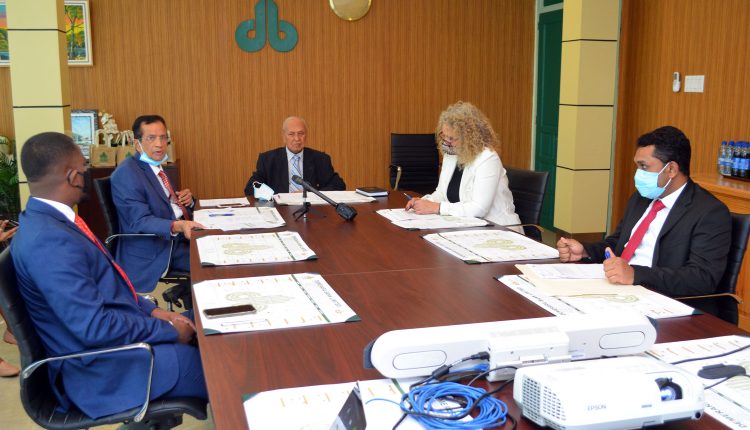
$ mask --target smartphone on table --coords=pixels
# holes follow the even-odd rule
[[[251,304],[242,304],[238,305],[235,305],[224,307],[204,309],[203,313],[208,319],[215,318],[226,317],[243,315],[248,314],[253,314],[257,312],[256,308]]]

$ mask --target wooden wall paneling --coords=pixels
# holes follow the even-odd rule
[[[294,114],[305,117],[309,125],[309,146],[328,152],[350,188],[363,185],[386,185],[390,132],[432,132],[440,110],[459,99],[474,102],[487,114],[501,137],[503,162],[510,166],[529,166],[533,67],[534,0],[478,0],[468,3],[449,0],[375,1],[364,19],[348,23],[336,17],[325,1],[276,0],[281,19],[293,23],[300,35],[295,49],[283,54],[267,46],[255,53],[242,52],[234,41],[235,28],[242,20],[254,18],[253,0],[159,0],[90,0],[95,66],[71,68],[72,108],[95,108],[113,113],[121,129],[129,128],[137,114],[162,113],[172,131],[181,165],[182,183],[203,198],[239,196],[254,167],[258,153],[281,145],[280,126],[284,117]],[[12,133],[11,105],[8,70],[0,69],[0,132]]]
[[[750,19],[750,2],[739,0],[723,0],[720,7],[712,0],[662,0],[657,2],[645,0],[623,0],[622,25],[615,176],[614,184],[612,229],[622,216],[627,198],[634,190],[632,177],[634,170],[632,159],[638,136],[659,126],[670,124],[682,129],[691,140],[692,149],[691,174],[716,171],[716,159],[720,142],[729,139],[750,139],[750,101],[750,81],[746,78],[750,65],[750,44],[746,32],[741,30]],[[675,94],[671,90],[672,74],[676,71],[680,72],[684,82],[684,75],[705,75],[705,92],[701,94],[680,92]]]

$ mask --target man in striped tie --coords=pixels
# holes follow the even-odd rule
[[[605,275],[612,284],[640,285],[670,296],[693,296],[714,293],[725,269],[731,240],[731,219],[727,207],[709,192],[690,180],[691,147],[688,139],[677,127],[665,126],[645,134],[638,139],[634,161],[636,165],[635,186],[637,190],[628,201],[624,216],[614,233],[601,242],[583,244],[573,239],[561,238],[557,245],[562,262],[585,260],[604,264]]]
[[[159,115],[139,116],[134,122],[133,129],[137,154],[127,159],[117,167],[111,178],[112,196],[118,213],[120,233],[151,233],[158,237],[137,237],[120,239],[117,243],[116,258],[130,277],[139,292],[151,292],[168,266],[172,270],[189,272],[189,241],[192,230],[203,226],[191,220],[195,201],[189,189],[176,190],[162,167],[168,158],[167,151],[168,135],[165,120]]]
[[[285,146],[259,154],[256,169],[245,187],[245,195],[253,195],[253,182],[264,183],[272,188],[275,193],[297,192],[302,191],[302,187],[290,179],[297,174],[319,190],[328,191],[345,190],[346,186],[343,180],[333,168],[330,156],[323,152],[317,151],[306,147],[306,143],[308,132],[307,124],[303,118],[292,116],[285,119],[282,125],[282,136]]]
[[[169,397],[195,397],[208,399],[198,348],[189,345],[196,331],[193,321],[187,316],[157,308],[153,303],[136,295],[132,282],[73,209],[85,193],[84,189],[85,160],[78,146],[67,135],[49,132],[31,137],[22,148],[21,163],[28,180],[31,196],[21,217],[19,230],[11,244],[11,254],[16,271],[20,291],[31,319],[49,356],[59,356],[95,349],[144,342],[152,345],[154,361],[150,398]],[[56,396],[65,409],[74,405],[90,417],[95,418],[142,406],[151,356],[146,350],[131,350],[115,353],[48,363],[47,373]]]

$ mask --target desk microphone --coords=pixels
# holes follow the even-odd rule
[[[357,211],[350,206],[344,203],[337,203],[315,188],[309,183],[297,175],[292,175],[292,181],[293,181],[319,197],[336,208],[336,212],[344,219],[348,221],[352,220],[357,215]]]

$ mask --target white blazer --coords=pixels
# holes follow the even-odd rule
[[[499,225],[505,225],[520,224],[520,219],[516,213],[511,192],[508,187],[508,181],[506,172],[497,153],[493,149],[485,148],[473,161],[465,166],[459,188],[459,202],[453,203],[448,202],[447,193],[448,186],[457,164],[457,155],[444,155],[439,181],[437,188],[432,194],[426,195],[422,198],[435,202],[440,202],[440,215],[469,216],[483,218]]]

